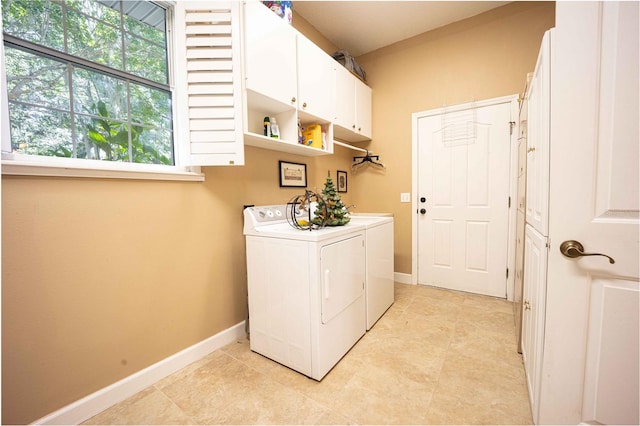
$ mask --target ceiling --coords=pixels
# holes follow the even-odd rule
[[[344,49],[355,57],[408,38],[484,12],[508,3],[508,1],[370,1],[326,1],[298,0],[293,2],[293,10],[299,14],[335,45],[340,49]]]

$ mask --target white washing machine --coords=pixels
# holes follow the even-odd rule
[[[310,231],[297,229],[289,225],[285,217],[287,205],[248,207],[244,211],[244,233],[246,237],[249,312],[250,346],[252,350],[316,380],[321,380],[364,334],[366,329],[365,291],[365,225],[356,223]]]
[[[366,319],[366,326],[367,332],[372,327],[394,302],[394,220],[392,214],[379,213],[363,214],[351,214],[351,223],[356,225],[361,224],[365,225],[366,266],[365,289]]]

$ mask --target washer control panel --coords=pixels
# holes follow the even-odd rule
[[[298,205],[287,204],[285,205],[254,206],[244,208],[244,234],[250,233],[258,227],[266,225],[274,225],[280,223],[290,223],[292,212],[295,212],[296,219],[301,219],[307,217],[309,214],[309,208],[301,210]]]
[[[282,221],[286,221],[286,213],[287,205],[273,205],[271,206],[256,206],[247,208],[245,212],[245,216],[248,214],[254,222],[256,224],[262,224],[271,222]]]

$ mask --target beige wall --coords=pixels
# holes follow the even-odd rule
[[[387,167],[386,174],[371,170],[356,174],[350,180],[354,193],[354,202],[360,211],[376,211],[393,212],[395,216],[395,271],[411,274],[411,231],[412,209],[410,203],[400,203],[400,193],[412,191],[411,160],[412,137],[411,113],[447,106],[520,93],[524,85],[526,74],[534,69],[543,32],[555,25],[555,2],[515,2],[488,12],[412,38],[357,58],[367,73],[367,81],[373,90],[373,141],[363,145],[377,154]]]
[[[242,228],[242,205],[283,203],[302,191],[278,187],[278,159],[308,164],[309,188],[321,191],[327,171],[348,170],[354,151],[338,147],[334,156],[311,158],[246,147],[246,166],[205,168],[205,183],[14,177],[2,177],[2,423],[28,423],[242,321],[246,314],[246,274]],[[389,167],[385,175],[369,171],[349,175],[349,192],[341,195],[346,204],[358,204],[356,211],[390,211],[396,214],[396,271],[410,273],[411,244],[410,205],[399,203],[399,193],[411,190],[411,113],[439,106],[515,93],[521,89],[525,74],[533,68],[542,31],[553,25],[553,3],[517,3],[418,37],[360,58],[373,88],[374,141],[368,144]],[[337,49],[295,14],[293,23],[329,53]]]

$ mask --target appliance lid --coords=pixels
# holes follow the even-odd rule
[[[392,214],[379,214],[381,215],[373,214],[350,214],[351,219],[350,223],[358,224],[362,224],[366,226],[366,228],[374,227],[382,224],[389,223],[394,221]]]
[[[245,235],[250,235],[264,237],[296,240],[309,241],[320,241],[364,230],[366,226],[363,224],[349,223],[343,226],[327,227],[311,230],[296,229],[286,222],[255,226],[252,230],[245,230]]]

